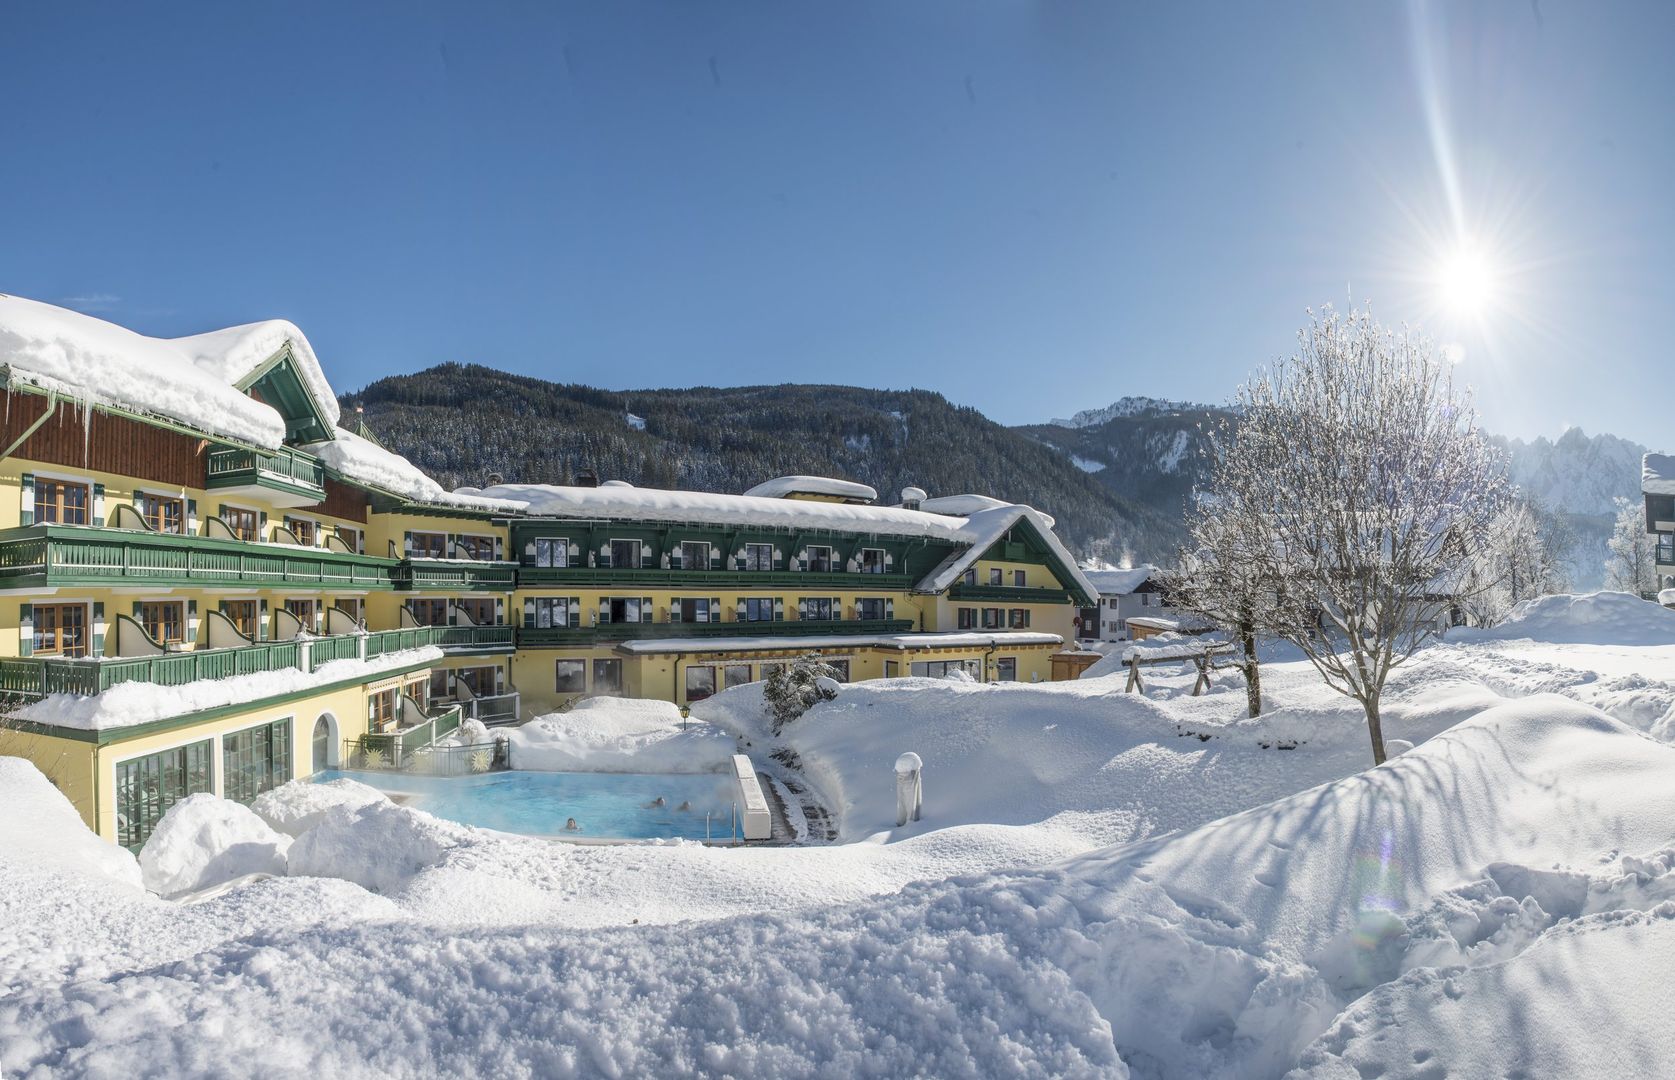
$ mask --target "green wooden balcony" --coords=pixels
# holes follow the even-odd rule
[[[994,604],[1030,604],[1067,603],[1068,590],[1061,588],[1023,587],[984,585],[971,585],[957,583],[949,589],[948,597],[952,601],[967,601]]]
[[[391,589],[396,560],[319,549],[172,534],[64,525],[35,525],[0,531],[0,587],[109,586],[136,584],[151,586],[233,586],[308,585],[357,589]]]
[[[615,623],[589,627],[555,628],[518,628],[517,646],[540,647],[604,644],[632,640],[687,637],[706,638],[792,636],[809,637],[867,634],[898,634],[914,632],[914,620],[800,620],[796,621],[700,623]]]
[[[211,449],[207,463],[207,489],[225,493],[258,495],[277,505],[288,506],[312,505],[325,499],[325,468],[315,457],[288,447],[283,447],[275,451],[235,448]]]
[[[512,562],[477,561],[465,559],[404,559],[395,567],[394,578],[398,588],[406,590],[462,590],[511,591],[517,586],[519,566]]]
[[[511,625],[462,626],[438,625],[369,632],[367,636],[367,657],[371,658],[393,652],[422,647],[436,646],[450,653],[511,653],[515,647],[515,631]]]
[[[826,589],[897,591],[908,589],[918,580],[914,575],[901,573],[628,569],[596,568],[560,568],[517,565],[517,580],[520,585],[589,586],[647,586],[678,589],[751,588]]]

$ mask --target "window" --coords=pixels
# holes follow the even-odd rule
[[[448,621],[448,603],[446,599],[432,598],[414,598],[407,601],[407,608],[419,626],[435,626],[446,625]],[[287,601],[287,607],[291,606]]]
[[[207,740],[118,763],[116,767],[116,803],[118,843],[137,854],[162,817],[173,804],[190,795],[212,792],[213,740]]]
[[[623,691],[623,678],[622,661],[618,659],[600,659],[593,661],[593,685],[595,694],[604,695],[620,695]]]
[[[318,534],[318,525],[314,520],[305,518],[287,516],[284,520],[285,527],[290,530],[300,543],[305,546],[317,546]]]
[[[716,669],[708,666],[694,666],[686,668],[685,681],[686,698],[689,702],[702,700],[711,696],[715,693],[716,680],[715,679]]]
[[[996,680],[1002,682],[1017,681],[1016,657],[999,657],[996,661]]]
[[[1655,560],[1657,564],[1664,565],[1675,563],[1675,533],[1659,532],[1656,536],[1656,551]]]
[[[900,664],[896,661],[892,661],[886,660],[883,666],[883,677],[888,679],[899,677]]]
[[[224,601],[221,606],[221,612],[239,631],[247,637],[254,639],[259,637],[259,603],[254,600],[241,600],[237,601]]]
[[[1010,609],[1009,618],[1009,626],[1013,629],[1027,629],[1030,625],[1030,610],[1022,608]]]
[[[642,598],[630,597],[619,597],[602,600],[601,614],[603,622],[616,623],[636,623],[642,621],[643,608],[648,606],[642,604]]]
[[[1013,571],[1013,587],[1022,588],[1026,587],[1027,575],[1025,569],[1017,569]]]
[[[32,649],[35,654],[54,655],[70,658],[78,658],[87,656],[86,615],[86,604],[35,604],[32,611],[33,624]]]
[[[806,558],[804,569],[810,572],[830,572],[832,568],[832,549],[828,546],[809,546],[806,550]]]
[[[496,601],[491,598],[462,598],[455,601],[456,612],[466,617],[472,625],[483,626],[495,625],[497,621],[496,612]]]
[[[1003,585],[1003,569],[996,567],[989,569],[989,586],[999,586]]]
[[[228,506],[222,508],[221,519],[230,531],[237,539],[249,542],[259,541],[259,520],[257,511],[248,509]]]
[[[334,606],[346,614],[359,625],[364,618],[364,601],[359,598],[337,598]]]
[[[982,629],[1002,629],[1005,610],[1001,608],[982,608]]]
[[[977,571],[973,568],[965,571],[962,577],[962,583],[967,586],[975,586],[977,581]]]
[[[981,661],[975,659],[965,660],[933,661],[927,662],[912,662],[910,666],[911,674],[916,677],[944,678],[962,671],[974,678],[979,677]]]
[[[640,540],[611,540],[610,545],[611,568],[635,569],[641,567],[642,546]]]
[[[674,601],[671,609],[672,621],[703,623],[711,621],[712,607],[708,598],[682,598]]]
[[[772,597],[759,597],[755,598],[742,598],[739,602],[739,610],[738,621],[745,622],[772,622],[775,617],[775,603]]]
[[[1147,607],[1152,606],[1152,595],[1149,593],[1142,593],[1140,594],[1141,607]]]
[[[834,618],[833,603],[831,598],[802,598],[799,602],[800,618],[804,620],[830,620]]]
[[[382,733],[395,724],[396,716],[396,702],[397,690],[393,688],[369,695],[369,728],[374,733]]]
[[[287,782],[291,777],[290,719],[286,718],[223,736],[223,793],[225,798],[248,804],[261,794]]]
[[[183,534],[185,530],[184,501],[178,498],[146,493],[141,493],[139,500],[139,512],[150,528],[159,533]]]
[[[555,690],[559,693],[585,693],[586,661],[578,659],[560,659],[555,661]]]
[[[365,552],[363,531],[358,528],[342,525],[337,525],[336,532],[338,539],[353,552],[360,553]]]
[[[774,566],[773,548],[771,544],[753,544],[745,544],[744,569],[748,571],[772,571]]]
[[[431,700],[440,700],[448,697],[450,672],[446,669],[432,669],[429,679],[428,689]]]
[[[887,618],[886,607],[886,601],[881,598],[863,598],[855,600],[856,619],[868,621],[880,621]]]
[[[538,628],[564,628],[570,626],[570,616],[568,598],[560,597],[539,597],[534,599],[534,626]]]
[[[137,620],[150,636],[160,644],[179,644],[184,638],[183,602],[179,601],[143,602],[138,605]]]
[[[958,628],[962,630],[974,629],[976,625],[977,609],[968,607],[957,608]]]
[[[321,715],[317,719],[311,734],[311,772],[317,773],[330,767],[331,751],[331,723],[326,715]]]
[[[537,538],[535,542],[535,567],[564,568],[568,567],[568,553],[569,541],[565,538]]]
[[[456,557],[476,560],[491,561],[495,558],[495,538],[487,536],[461,535],[456,538]]]
[[[824,660],[823,662],[832,668],[834,672],[833,678],[840,683],[846,683],[850,681],[850,662],[847,658],[838,660]]]
[[[72,525],[88,525],[90,500],[88,484],[38,477],[35,481],[35,522],[54,523]]]
[[[724,669],[724,688],[730,688],[747,684],[751,681],[750,674],[751,670],[748,664],[727,665]]]
[[[284,608],[295,617],[301,624],[303,629],[311,633],[315,631],[317,624],[317,615],[319,607],[319,601],[312,598],[292,598],[284,601]]]
[[[475,696],[491,696],[496,692],[498,668],[492,666],[459,669],[455,674],[458,682],[464,683]]]
[[[884,549],[865,548],[860,551],[859,568],[861,573],[881,574],[886,572],[886,558]]]
[[[424,532],[412,532],[408,534],[409,541],[408,558],[417,558],[441,559],[446,557],[447,538],[444,533]]]
[[[680,546],[682,567],[688,570],[708,570],[710,566],[710,544],[706,542],[682,542]]]

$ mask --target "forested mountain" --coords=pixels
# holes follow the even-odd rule
[[[1124,497],[1053,449],[929,391],[886,391],[850,387],[797,385],[615,392],[515,375],[482,366],[446,364],[413,374],[388,377],[342,399],[346,413],[358,403],[370,428],[387,447],[406,456],[447,486],[482,485],[492,473],[509,482],[568,483],[580,469],[638,485],[737,493],[774,476],[807,473],[857,480],[877,488],[882,501],[895,502],[902,487],[915,484],[935,495],[977,492],[1034,506],[1056,517],[1060,534],[1080,555],[1111,557],[1127,551],[1141,558],[1166,558],[1179,528],[1174,516]]]

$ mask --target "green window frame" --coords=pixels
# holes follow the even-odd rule
[[[118,843],[137,855],[169,807],[192,794],[212,792],[213,740],[204,740],[116,763],[116,802]]]
[[[248,804],[259,795],[292,779],[291,756],[291,718],[287,717],[223,735],[223,794],[225,798]]]

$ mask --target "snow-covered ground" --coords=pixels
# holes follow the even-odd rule
[[[1228,672],[1195,699],[1186,672],[1149,677],[1149,696],[1123,694],[1121,674],[1069,684],[999,685],[908,680],[851,685],[771,738],[755,686],[728,691],[693,711],[835,814],[839,843],[729,851],[683,842],[589,848],[511,836],[438,821],[355,784],[295,785],[260,800],[249,818],[195,799],[141,863],[96,842],[32,767],[0,760],[0,926],[0,1073],[7,1075],[224,1075],[231,1067],[271,1075],[1080,1075],[1169,1077],[1654,1076],[1675,1072],[1662,1032],[1675,956],[1675,746],[1675,612],[1603,597],[1528,608],[1496,635],[1466,634],[1426,650],[1395,678],[1385,710],[1386,735],[1418,744],[1374,770],[1358,714],[1298,660],[1276,660],[1264,672],[1271,711],[1245,722],[1243,689]],[[905,749],[925,758],[926,818],[895,828],[892,762]],[[224,876],[281,861],[286,875],[212,884],[218,864],[182,841],[231,849]],[[628,740],[663,742],[667,717],[614,718]],[[602,751],[560,723],[540,737],[561,754]],[[143,878],[193,898],[171,902],[141,889]]]

